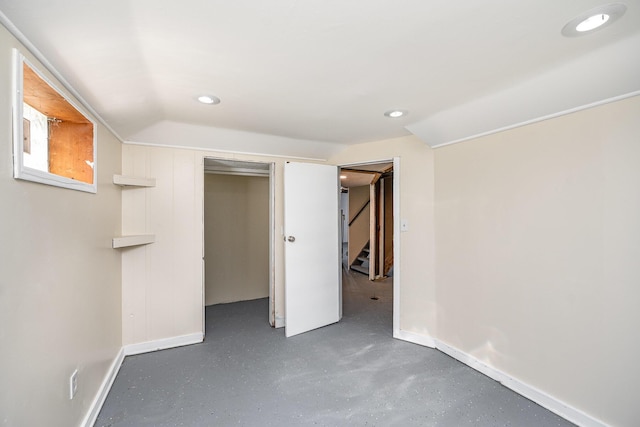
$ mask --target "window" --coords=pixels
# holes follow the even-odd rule
[[[21,54],[16,50],[14,56],[15,67],[14,78],[14,178],[26,180],[93,193],[97,192],[96,177],[96,142],[95,123],[39,71]]]

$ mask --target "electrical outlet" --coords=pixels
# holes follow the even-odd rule
[[[69,399],[73,399],[77,391],[77,383],[78,371],[76,368],[69,378]]]

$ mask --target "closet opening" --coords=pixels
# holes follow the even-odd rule
[[[273,198],[273,163],[267,163],[211,158],[206,157],[204,161],[203,242],[204,274],[203,286],[205,311],[207,306],[266,298],[270,300],[267,320],[275,327],[275,318],[273,298],[274,291],[273,244],[274,229]]]

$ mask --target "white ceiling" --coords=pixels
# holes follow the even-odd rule
[[[233,1],[203,0],[180,2],[165,0],[0,0],[1,21],[22,33],[123,140],[157,139],[160,144],[167,129],[213,129],[268,135],[274,144],[291,139],[339,144],[349,144],[415,134],[433,146],[525,120],[640,90],[640,0],[626,0],[627,12],[617,23],[583,37],[565,38],[559,33],[566,22],[588,9],[607,2],[595,0],[448,1],[332,0],[237,0]],[[202,93],[213,94],[223,99],[218,106],[199,105],[194,99]],[[382,114],[393,107],[410,111],[404,119],[388,119]],[[607,63],[598,63],[598,58],[607,58]]]

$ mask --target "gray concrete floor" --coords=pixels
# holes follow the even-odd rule
[[[339,323],[287,339],[282,329],[272,329],[267,323],[268,299],[206,307],[206,338],[204,343],[126,358],[96,422],[96,426],[365,426],[516,426],[521,427],[568,426],[572,424],[438,351],[401,341],[392,339],[392,281],[369,282],[364,275],[346,272],[344,276],[344,318]]]

